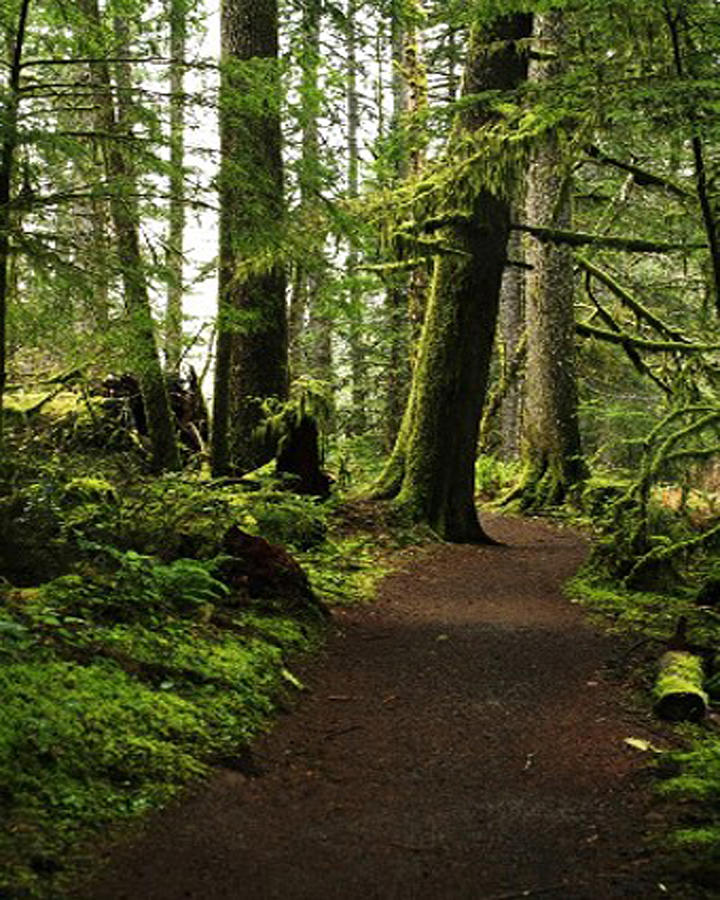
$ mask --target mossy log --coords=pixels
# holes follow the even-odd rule
[[[654,708],[657,715],[671,721],[700,721],[707,711],[708,699],[703,689],[704,675],[702,661],[699,657],[683,650],[669,650],[660,658],[659,671],[654,690]]]

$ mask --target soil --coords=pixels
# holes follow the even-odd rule
[[[111,849],[99,876],[80,896],[94,900],[270,900],[325,900],[434,900],[441,897],[492,900],[531,897],[595,900],[681,896],[664,877],[643,839],[663,818],[652,802],[646,756],[623,742],[628,735],[659,741],[650,712],[608,670],[618,642],[590,625],[583,613],[562,596],[561,585],[581,564],[588,547],[576,533],[533,521],[485,516],[483,522],[502,546],[433,545],[383,582],[375,605],[334,611],[331,637],[322,655],[300,673],[309,690],[252,752],[185,795],[178,803],[154,816],[140,834]]]

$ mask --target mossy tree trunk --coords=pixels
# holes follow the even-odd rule
[[[392,112],[391,129],[397,132],[404,130],[396,150],[397,155],[394,176],[398,182],[419,174],[424,164],[427,135],[416,119],[418,112],[427,106],[427,80],[421,45],[421,25],[426,21],[422,0],[395,0],[391,8],[392,92]],[[397,274],[390,279],[385,296],[385,311],[388,330],[388,351],[385,406],[385,439],[391,448],[397,438],[410,387],[414,349],[419,337],[427,296],[428,280],[425,268],[415,268],[408,274]]]
[[[358,252],[351,239],[347,258],[348,292],[348,336],[350,353],[352,417],[348,427],[353,434],[363,434],[367,427],[367,399],[368,393],[367,370],[367,350],[364,337],[364,311],[361,299],[361,291],[357,278]],[[347,167],[348,197],[358,198],[360,185],[360,161],[358,140],[360,129],[360,96],[358,88],[358,71],[357,36],[359,7],[357,0],[348,0],[346,8],[346,49],[347,71],[346,90],[347,138]]]
[[[285,400],[288,390],[288,331],[286,305],[286,279],[284,267],[276,261],[281,239],[284,214],[280,118],[281,92],[278,63],[278,0],[224,0],[221,12],[222,63],[220,113],[221,170],[219,179],[220,239],[218,330],[213,414],[212,467],[215,476],[235,472],[246,472],[270,460],[274,449],[255,435],[262,418],[261,400],[273,397]]]
[[[165,359],[167,372],[178,373],[182,356],[184,244],[185,218],[185,176],[183,170],[185,154],[185,90],[184,81],[188,7],[187,0],[171,0],[169,7],[170,81],[170,158],[168,232],[166,258],[168,275],[165,322]]]
[[[378,492],[385,496],[397,495],[397,503],[409,511],[414,519],[427,522],[443,539],[458,542],[484,542],[489,540],[479,522],[474,500],[474,471],[480,414],[486,392],[510,222],[509,201],[488,189],[480,189],[473,200],[470,219],[444,227],[443,244],[454,246],[460,253],[436,258],[410,397],[395,450],[379,483]],[[518,87],[526,76],[526,63],[515,42],[530,35],[530,15],[512,15],[472,29],[463,87],[464,95],[479,95],[487,91],[507,91]],[[456,135],[481,128],[493,119],[489,108],[479,101],[461,112],[456,123]]]
[[[10,205],[17,141],[18,106],[20,98],[20,83],[23,47],[30,4],[30,0],[23,0],[20,6],[17,27],[11,43],[7,89],[1,110],[3,125],[3,133],[0,139],[0,445],[3,437],[3,404],[7,375],[7,336],[6,332],[8,297],[10,292],[10,234],[11,216]]]
[[[123,286],[125,307],[130,322],[133,345],[130,355],[131,363],[138,376],[147,419],[151,448],[153,470],[157,472],[178,469],[180,462],[173,417],[159,355],[144,262],[140,247],[140,226],[134,172],[126,149],[128,134],[128,86],[115,103],[109,63],[100,58],[89,63],[90,77],[94,95],[96,126],[99,133],[105,136],[101,142],[106,179],[111,188],[109,204]],[[101,16],[97,0],[82,0],[81,8],[87,20],[90,35],[100,35],[102,29]]]
[[[573,300],[573,264],[571,248],[527,236],[526,260],[530,264],[526,285],[527,360],[525,374],[525,395],[522,444],[525,473],[517,495],[524,509],[560,504],[571,489],[584,479],[586,471],[582,456],[578,419],[575,367],[575,322]],[[534,226],[569,229],[571,224],[570,179],[556,133],[551,132],[536,151],[529,170],[526,204],[527,221]],[[563,13],[555,11],[535,17],[534,37],[544,52],[530,63],[529,80],[542,84],[562,74]]]

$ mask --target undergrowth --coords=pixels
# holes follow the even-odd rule
[[[232,525],[287,547],[308,573],[316,595],[328,605],[369,599],[393,552],[419,535],[373,531],[372,515],[355,519],[334,500],[323,503],[289,493],[267,472],[236,482],[208,481],[192,471],[151,480],[119,457],[119,466],[51,455],[40,462],[5,456],[0,477],[0,701],[0,897],[62,897],[77,870],[79,848],[99,829],[130,820],[167,801],[192,779],[203,777],[214,762],[242,765],[244,747],[270,724],[274,710],[303,685],[292,670],[296,654],[312,650],[322,640],[324,619],[310,608],[302,614],[278,613],[271,600],[255,603],[233,596],[221,579],[223,534]]]
[[[694,648],[702,654],[707,667],[720,645],[720,616],[716,610],[697,604],[698,585],[703,583],[712,569],[712,560],[697,560],[694,572],[687,572],[684,580],[676,583],[673,590],[657,591],[638,591],[618,584],[591,562],[566,585],[568,595],[611,624],[612,629],[633,637],[632,650],[646,649],[643,656],[649,662],[644,685],[649,689],[652,682],[651,660],[657,660],[682,619],[687,622],[687,632]],[[720,877],[720,739],[717,731],[704,726],[675,726],[683,749],[656,753],[657,790],[660,795],[672,799],[677,818],[675,827],[663,839],[664,846],[672,852],[674,869],[702,889],[717,884]]]
[[[260,612],[235,612],[222,628],[206,620],[210,580],[198,591],[198,578],[172,579],[176,590],[171,596],[165,576],[158,579],[163,589],[148,588],[149,562],[137,577],[137,595],[132,594],[132,577],[126,573],[121,594],[103,594],[103,582],[67,576],[36,589],[6,590],[0,613],[0,691],[3,713],[0,723],[0,808],[4,825],[0,838],[0,893],[3,897],[62,896],[72,848],[91,831],[136,815],[167,801],[186,782],[205,773],[215,757],[230,758],[266,727],[279,698],[300,684],[287,667],[289,654],[310,649],[320,639],[319,621],[272,617]]]

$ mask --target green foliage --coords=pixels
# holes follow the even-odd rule
[[[322,541],[326,528],[327,510],[313,498],[301,497],[283,489],[283,485],[270,475],[253,473],[240,485],[191,479],[186,476],[165,478],[137,484],[126,492],[116,515],[108,520],[101,538],[127,549],[141,549],[167,559],[184,554],[204,558],[211,557],[219,553],[221,538],[233,523],[250,532],[293,548],[306,548]]]
[[[489,454],[481,454],[476,461],[475,470],[475,484],[477,493],[484,498],[493,499],[506,492],[516,481],[520,473],[520,463],[514,460],[503,460]]]
[[[277,446],[279,454],[289,433],[290,428],[299,426],[303,419],[308,418],[315,422],[321,435],[326,434],[329,428],[334,409],[332,387],[325,382],[307,376],[303,376],[296,379],[291,386],[290,396],[286,402],[273,397],[266,398],[262,403],[264,419],[256,431],[256,437],[262,442],[270,441]]]
[[[720,868],[720,818],[718,814],[720,794],[720,743],[717,734],[699,726],[684,725],[681,730],[684,746],[682,750],[662,753],[657,759],[657,790],[667,798],[683,800],[681,821],[662,841],[675,852],[675,867],[697,883],[715,884]],[[694,645],[714,650],[720,643],[720,618],[695,604],[695,590],[676,586],[673,593],[631,591],[606,578],[599,577],[590,564],[566,585],[567,595],[612,622],[615,630],[626,634],[646,636],[641,642],[633,645],[635,649],[646,648],[645,658],[655,666],[659,650],[673,634],[681,617],[686,618],[688,634]],[[688,675],[696,684],[701,682],[700,664],[696,657]],[[645,681],[649,689],[652,677],[648,671]]]
[[[692,594],[686,590],[674,594],[646,591],[635,591],[622,586],[608,577],[598,573],[591,562],[566,584],[566,593],[573,599],[612,622],[615,629],[622,632],[641,633],[665,641],[673,634],[679,616],[687,616],[694,635],[697,628],[708,629],[706,617],[694,607]]]
[[[120,564],[117,584],[111,593],[101,593],[98,578],[66,576],[38,589],[7,590],[0,612],[0,703],[4,711],[0,727],[0,810],[5,828],[0,835],[0,893],[25,889],[39,896],[62,896],[65,871],[77,843],[98,829],[166,802],[185,782],[204,773],[213,758],[232,758],[266,725],[279,692],[299,684],[286,667],[286,654],[309,649],[318,638],[317,625],[256,614],[236,615],[228,631],[209,625],[198,604],[225,591],[193,560],[153,566],[137,553],[115,554]],[[128,622],[118,622],[116,612],[123,603],[136,609],[139,602],[154,603],[154,615],[131,615]]]
[[[717,737],[699,728],[686,727],[687,748],[664,755],[659,764],[659,773],[668,772],[671,776],[659,783],[658,790],[663,796],[683,802],[683,815],[681,823],[668,837],[668,843],[676,851],[679,869],[683,869],[697,882],[716,885],[720,867],[720,754],[720,742]]]
[[[176,559],[166,564],[158,563],[153,557],[130,550],[123,552],[109,546],[87,545],[96,555],[96,564],[104,559],[111,563],[111,572],[89,576],[63,576],[41,587],[37,596],[51,607],[65,612],[101,609],[104,616],[117,621],[125,621],[156,616],[161,613],[191,614],[207,604],[214,604],[228,594],[228,588],[210,574],[216,565],[216,560],[202,561],[184,558]]]

